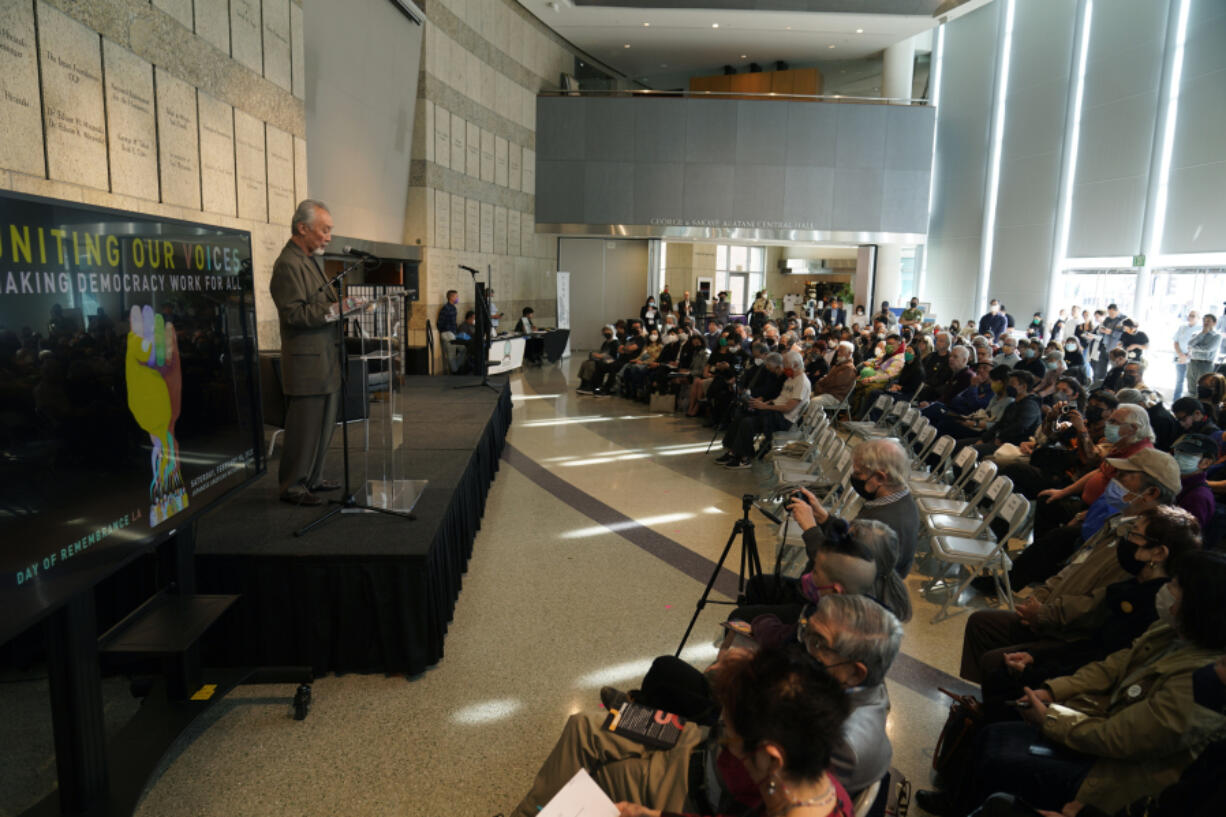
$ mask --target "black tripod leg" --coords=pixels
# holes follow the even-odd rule
[[[695,611],[673,656],[679,657],[694,627],[701,612],[704,608],[710,593],[734,542],[742,529],[743,520],[737,520],[727,542],[697,603]]]

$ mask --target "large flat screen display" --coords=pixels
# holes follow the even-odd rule
[[[0,644],[76,594],[85,591],[264,471],[249,233],[0,192]]]

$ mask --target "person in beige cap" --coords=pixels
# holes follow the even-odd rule
[[[1129,578],[1116,553],[1117,542],[1127,534],[1130,521],[1142,511],[1160,505],[1170,505],[1180,488],[1179,470],[1172,455],[1147,447],[1129,458],[1108,460],[1118,470],[1104,494],[1122,508],[1079,548],[1056,575],[1034,588],[1032,596],[1016,602],[1014,610],[979,610],[969,617],[965,631],[960,675],[977,684],[1003,666],[1004,653],[1026,651],[1037,657],[1044,651],[1086,636],[1094,618],[1086,615],[1097,606],[1107,585]]]

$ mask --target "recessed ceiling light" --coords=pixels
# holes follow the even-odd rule
[[[747,58],[747,54],[743,54],[739,56],[741,59],[745,59]]]
[[[627,43],[622,46],[626,49],[627,49],[631,48],[631,44]]]
[[[643,22],[643,27],[650,27],[650,22]]]
[[[788,30],[792,30],[792,25],[791,27],[790,25],[785,27],[787,31]]]
[[[832,44],[828,45],[829,50],[830,49],[835,49],[836,47],[836,45],[835,44]]]
[[[713,23],[712,26],[712,28],[718,29],[720,26],[720,24],[718,23]]]
[[[864,29],[862,28],[857,28],[856,31],[857,34],[861,34],[864,33]]]

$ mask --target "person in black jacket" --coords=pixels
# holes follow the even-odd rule
[[[1016,369],[1010,373],[1006,392],[1015,401],[1007,407],[997,423],[987,428],[979,438],[971,438],[960,441],[963,445],[974,444],[981,457],[991,456],[1000,445],[1007,443],[1017,445],[1029,438],[1038,426],[1042,418],[1041,402],[1037,396],[1029,393],[1036,383],[1036,378],[1028,372]]]

